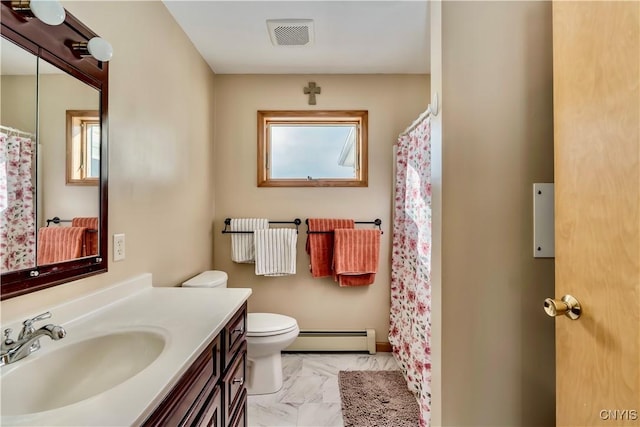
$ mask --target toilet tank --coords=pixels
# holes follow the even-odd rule
[[[214,288],[218,287],[226,289],[227,285],[228,276],[224,271],[211,270],[209,271],[205,271],[184,282],[181,287],[195,287]]]

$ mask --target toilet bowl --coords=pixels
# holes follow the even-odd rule
[[[287,347],[295,340],[299,333],[299,328],[295,319],[285,315],[269,313],[248,313],[247,324],[247,364],[248,370],[246,383],[248,395],[276,393],[282,387],[283,379],[281,356],[281,351]],[[226,288],[228,277],[225,272],[212,270],[203,272],[183,283],[182,287],[193,287]]]
[[[276,393],[283,385],[283,373],[281,359],[281,351],[287,347],[295,340],[299,333],[299,328],[295,319],[284,315],[268,313],[249,313],[247,321],[248,367],[248,380],[247,389],[249,395]]]

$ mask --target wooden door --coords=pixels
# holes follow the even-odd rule
[[[582,304],[582,316],[575,321],[561,315],[556,318],[556,418],[558,426],[640,426],[640,30],[640,0],[624,2],[554,2],[553,15],[556,241],[556,299],[570,293]]]

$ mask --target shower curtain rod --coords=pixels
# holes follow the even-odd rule
[[[410,132],[416,127],[425,119],[431,114],[431,107],[429,106],[416,120],[401,133],[400,132],[399,137],[406,135]]]
[[[437,116],[439,112],[439,98],[437,92],[432,95],[431,102],[427,108],[410,126],[405,129],[405,131],[399,134],[398,138],[402,137],[410,132],[425,119],[430,115],[433,116]]]
[[[3,130],[10,133],[16,133],[27,136],[33,138],[35,138],[35,134],[34,134],[24,131],[14,128],[2,125],[0,125],[0,130]]]

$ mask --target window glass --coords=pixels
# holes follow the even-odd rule
[[[258,164],[258,186],[367,186],[367,111],[259,111]]]
[[[92,110],[67,110],[66,114],[67,138],[67,156],[66,179],[67,185],[98,185],[100,172],[100,147],[101,131],[98,111]]]

